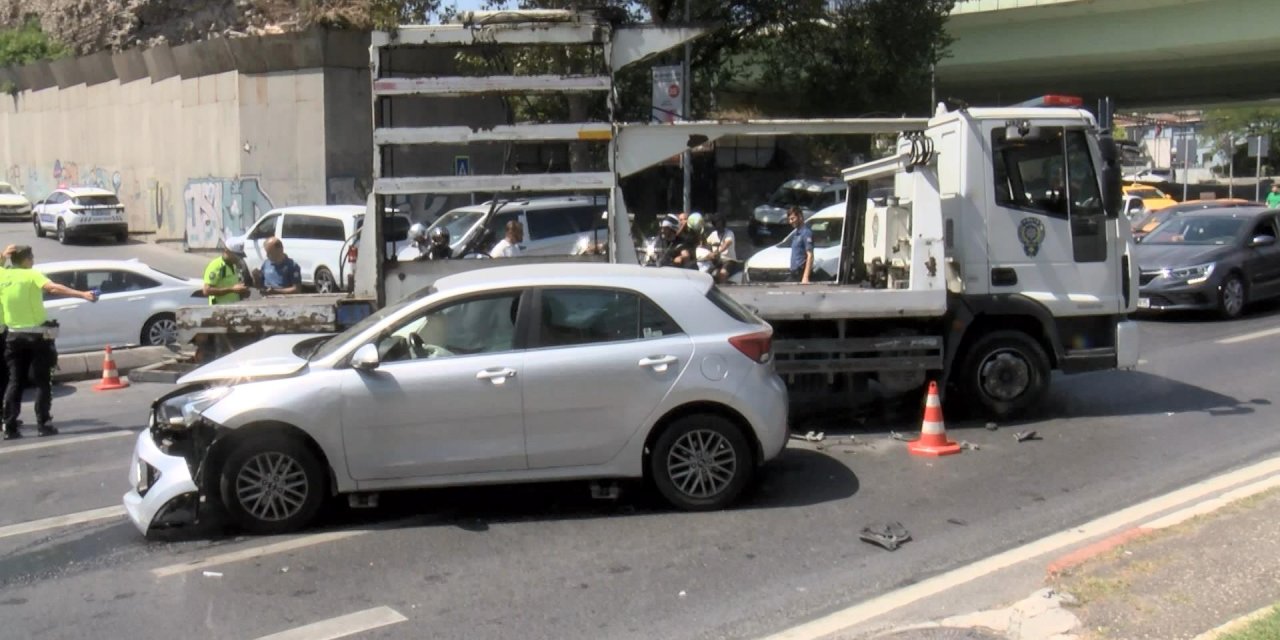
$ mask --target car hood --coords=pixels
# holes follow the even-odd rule
[[[745,265],[747,269],[778,269],[789,270],[790,266],[791,251],[789,247],[781,247],[775,245],[759,250],[748,259]],[[833,271],[839,259],[839,246],[834,247],[821,247],[814,250],[814,268],[821,267],[828,272]]]
[[[1136,248],[1137,262],[1141,270],[1150,271],[1165,268],[1173,268],[1200,265],[1222,259],[1232,252],[1233,247],[1217,245],[1145,244],[1139,243]]]
[[[210,382],[237,381],[269,377],[280,377],[294,374],[306,367],[308,361],[294,354],[294,347],[302,342],[326,334],[295,334],[269,337],[245,347],[187,374],[177,381],[179,385]]]
[[[0,194],[0,206],[31,205],[28,199],[20,195],[14,194]]]

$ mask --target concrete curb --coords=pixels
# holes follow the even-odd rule
[[[64,382],[97,379],[101,377],[105,351],[88,352],[58,355],[58,368],[53,377],[55,382]],[[130,348],[113,349],[113,358],[121,374],[178,357],[178,352],[167,347],[146,346]]]
[[[1194,640],[1217,640],[1217,639],[1240,630],[1257,620],[1264,618],[1280,608],[1280,604],[1273,604],[1240,617],[1226,623],[1216,628],[1199,635],[1194,638]]]

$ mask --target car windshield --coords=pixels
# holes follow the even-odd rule
[[[768,204],[775,207],[784,208],[795,206],[805,209],[813,209],[822,204],[823,191],[819,190],[808,191],[808,187],[790,187],[783,185],[769,199]]]
[[[425,287],[393,304],[386,307],[366,317],[342,332],[337,334],[323,342],[316,345],[316,349],[306,358],[310,361],[326,358],[334,353],[352,338],[410,305],[435,292],[435,287]]]
[[[1242,218],[1223,216],[1180,216],[1168,220],[1153,231],[1143,240],[1143,244],[1227,245],[1233,243],[1246,220]]]
[[[76,204],[80,206],[115,206],[121,204],[115,195],[87,195],[85,196],[79,196],[75,198]]]
[[[815,248],[827,248],[839,246],[842,240],[843,219],[838,218],[824,218],[820,219],[811,219],[805,222],[812,232]],[[789,248],[795,231],[793,231],[776,246],[780,248]]]
[[[8,195],[15,194],[14,189],[10,185],[6,184],[0,184],[0,195]]]
[[[431,225],[431,228],[443,227],[449,232],[450,238],[456,241],[462,238],[483,216],[483,212],[471,211],[464,211],[455,210],[446,213]]]

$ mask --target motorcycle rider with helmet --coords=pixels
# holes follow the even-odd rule
[[[452,252],[450,248],[450,232],[445,228],[440,226],[429,229],[421,223],[414,223],[409,230],[410,245],[406,247],[398,254],[397,259],[403,261],[414,261],[447,259],[452,258]]]

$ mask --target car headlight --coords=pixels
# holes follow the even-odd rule
[[[171,398],[160,405],[157,410],[157,421],[162,428],[175,429],[184,429],[189,428],[195,424],[203,412],[230,393],[232,387],[220,386]]]
[[[1213,272],[1215,263],[1208,263],[1201,265],[1163,270],[1163,275],[1167,278],[1178,280],[1186,280],[1188,285],[1195,285],[1205,282]]]

